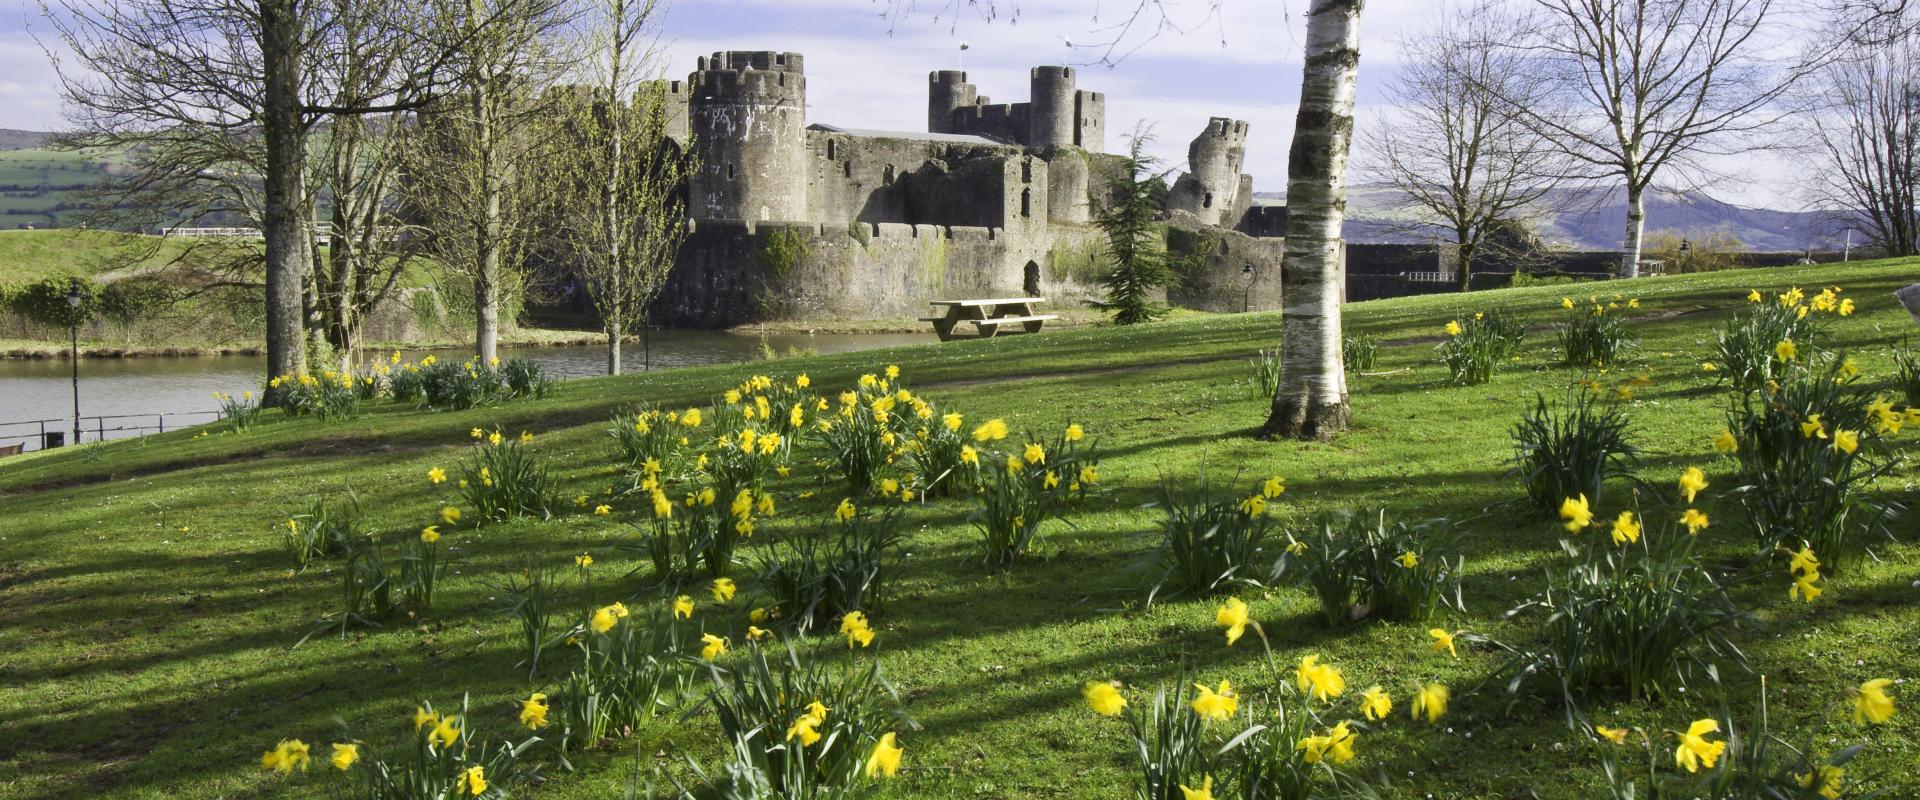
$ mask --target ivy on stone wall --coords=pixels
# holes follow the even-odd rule
[[[760,253],[761,260],[771,275],[778,281],[784,281],[794,268],[809,255],[807,235],[798,230],[790,228],[781,228],[768,235]]]

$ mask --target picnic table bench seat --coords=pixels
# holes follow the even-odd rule
[[[937,308],[945,307],[945,313],[922,317],[920,321],[931,322],[941,342],[959,338],[988,338],[998,335],[1039,332],[1046,321],[1058,319],[1059,315],[1034,313],[1033,305],[1044,302],[1044,298],[1030,297],[1011,298],[953,299],[928,301]],[[961,332],[960,323],[973,324],[972,334]]]

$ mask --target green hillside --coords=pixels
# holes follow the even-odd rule
[[[509,734],[530,691],[558,697],[574,651],[557,647],[530,679],[507,585],[528,569],[555,569],[566,621],[615,600],[651,610],[678,592],[698,600],[690,625],[732,641],[722,667],[740,666],[749,615],[768,589],[754,578],[768,542],[829,535],[844,491],[812,438],[770,488],[780,507],[742,548],[736,601],[712,603],[703,584],[656,588],[641,545],[651,512],[646,500],[605,495],[617,459],[607,420],[626,403],[701,407],[758,372],[785,382],[803,372],[826,398],[895,363],[912,392],[974,424],[1000,417],[1019,438],[1080,422],[1102,457],[1098,492],[1066,523],[1047,522],[1035,557],[1003,571],[983,567],[972,497],[917,499],[905,507],[887,603],[873,612],[874,654],[902,699],[905,772],[878,788],[883,798],[1131,798],[1138,775],[1125,723],[1093,715],[1080,697],[1087,681],[1118,681],[1136,709],[1168,682],[1230,680],[1252,706],[1308,654],[1343,669],[1349,690],[1327,714],[1359,720],[1355,696],[1376,683],[1394,693],[1393,716],[1360,726],[1354,768],[1396,798],[1583,800],[1606,796],[1600,754],[1613,752],[1637,776],[1651,763],[1673,774],[1675,731],[1702,717],[1747,719],[1765,677],[1773,732],[1822,753],[1863,742],[1846,784],[1920,797],[1920,601],[1915,430],[1873,445],[1899,464],[1870,487],[1874,499],[1907,503],[1869,557],[1828,578],[1817,603],[1790,601],[1784,561],[1731,590],[1753,612],[1731,636],[1753,667],[1656,702],[1598,695],[1581,709],[1597,723],[1647,732],[1614,750],[1567,726],[1556,695],[1509,695],[1497,676],[1509,655],[1488,640],[1525,645],[1543,621],[1539,611],[1507,615],[1567,564],[1560,523],[1524,508],[1508,433],[1538,392],[1560,399],[1580,380],[1625,389],[1649,532],[1675,514],[1664,499],[1685,467],[1700,466],[1710,486],[1697,503],[1713,522],[1696,540],[1717,568],[1755,552],[1732,489],[1734,462],[1711,444],[1726,424],[1727,392],[1704,370],[1716,331],[1750,291],[1842,285],[1860,312],[1833,320],[1831,345],[1852,355],[1869,383],[1891,374],[1890,345],[1917,329],[1888,293],[1913,280],[1918,261],[1680,275],[1604,285],[1640,301],[1627,324],[1639,347],[1629,364],[1601,373],[1561,367],[1552,331],[1566,286],[1403,298],[1348,306],[1349,332],[1382,340],[1379,365],[1350,379],[1357,426],[1330,443],[1255,441],[1268,401],[1246,391],[1247,358],[1279,341],[1279,314],[1243,314],[568,382],[547,398],[449,413],[374,402],[360,418],[332,423],[270,415],[246,434],[210,427],[0,462],[0,794],[10,798],[248,798],[325,796],[327,743],[359,739],[366,755],[410,752],[415,706],[471,707],[465,725]],[[1462,536],[1465,605],[1427,625],[1380,622],[1329,630],[1306,588],[1239,589],[1285,673],[1269,673],[1255,634],[1228,648],[1215,622],[1218,599],[1146,599],[1159,570],[1161,481],[1196,482],[1203,473],[1238,489],[1284,475],[1287,489],[1269,511],[1295,530],[1323,511],[1384,506],[1395,519],[1450,518]],[[461,499],[428,470],[456,472],[475,450],[470,428],[534,434],[532,450],[560,481],[555,518],[473,527],[474,512],[440,530],[451,568],[427,617],[296,644],[341,602],[341,563],[292,572],[282,533],[315,497],[357,495],[367,532],[399,545]],[[688,757],[713,774],[723,753],[718,723],[695,693],[627,735],[570,758],[571,772],[548,754],[544,785],[514,789],[515,798],[619,798],[637,768],[689,778]],[[1517,359],[1482,386],[1452,386],[1434,348],[1447,321],[1501,308],[1531,326]],[[1888,725],[1855,726],[1849,690],[1872,678],[1894,678],[1898,709]],[[260,769],[261,753],[292,737],[313,745],[312,770],[285,778]],[[1414,688],[1437,681],[1453,688],[1448,714],[1432,726],[1407,719]],[[846,642],[831,633],[799,644],[829,664],[849,659]],[[1460,632],[1458,658],[1433,650],[1427,627]],[[1634,485],[1610,484],[1604,526]],[[610,505],[606,516],[572,502],[576,494]],[[1604,547],[1604,528],[1579,541]]]

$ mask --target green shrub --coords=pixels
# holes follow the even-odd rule
[[[1496,311],[1475,313],[1470,319],[1449,321],[1445,328],[1448,338],[1439,346],[1453,382],[1465,385],[1481,384],[1489,381],[1497,367],[1508,362],[1514,357],[1525,334],[1524,327]]]
[[[1351,371],[1370,370],[1376,367],[1380,340],[1374,337],[1359,335],[1350,335],[1343,338],[1342,343],[1343,362],[1346,369]],[[1269,392],[1266,396],[1271,397],[1273,393]],[[1275,358],[1277,362],[1278,355],[1276,350]],[[1277,370],[1274,377],[1277,381]]]
[[[898,506],[876,514],[861,510],[839,520],[829,535],[799,535],[768,542],[760,584],[769,596],[765,606],[800,633],[813,632],[854,611],[872,614],[884,603],[888,572],[886,565],[889,550],[896,549],[901,537],[897,530]]]
[[[426,375],[418,365],[408,363],[391,372],[388,378],[388,391],[394,401],[420,404],[425,401],[426,395],[425,385]]]
[[[1542,395],[1536,395],[1536,404],[1513,429],[1516,471],[1524,482],[1529,500],[1544,513],[1552,513],[1568,498],[1585,497],[1596,506],[1601,501],[1605,480],[1626,475],[1639,450],[1629,441],[1629,420],[1619,405],[1601,405],[1592,392],[1576,391],[1559,412],[1549,406]]]
[[[1731,318],[1715,337],[1716,372],[1738,392],[1759,392],[1783,374],[1797,360],[1815,357],[1826,340],[1825,314],[1815,312],[1816,305],[1838,313],[1836,294],[1831,288],[1815,298],[1815,303],[1804,302],[1802,291],[1795,289],[1779,295],[1771,302],[1764,300],[1757,291],[1749,295],[1749,304]]]
[[[1878,419],[1901,416],[1862,388],[1850,360],[1834,357],[1821,364],[1798,360],[1775,379],[1776,390],[1742,393],[1729,405],[1728,422],[1740,467],[1737,486],[1731,493],[1741,505],[1763,552],[1810,546],[1831,575],[1860,548],[1860,537],[1883,523],[1886,509],[1869,499],[1867,485],[1893,468],[1896,460],[1875,458],[1881,431],[1889,429]]]
[[[896,747],[895,731],[904,725],[896,692],[881,676],[876,659],[805,658],[789,644],[780,649],[771,661],[765,648],[750,641],[741,663],[729,671],[710,665],[711,689],[705,702],[715,713],[724,737],[725,762],[720,773],[709,778],[697,765],[689,764],[697,776],[711,785],[711,792],[697,795],[725,800],[762,800],[775,797],[826,800],[864,796],[874,784],[867,766],[881,747]],[[696,796],[687,786],[680,787],[684,797]]]
[[[1211,594],[1240,585],[1259,585],[1272,564],[1258,565],[1263,555],[1262,545],[1271,530],[1271,518],[1266,514],[1268,502],[1276,501],[1285,488],[1279,477],[1271,478],[1243,497],[1231,491],[1215,492],[1203,477],[1196,486],[1178,486],[1163,477],[1161,507],[1167,513],[1162,525],[1163,537],[1160,558],[1167,570],[1150,595],[1150,599],[1166,588],[1176,593]]]
[[[1429,620],[1441,604],[1464,611],[1461,586],[1464,564],[1451,523],[1443,519],[1389,523],[1385,510],[1323,514],[1307,531],[1293,535],[1280,574],[1291,571],[1316,595],[1324,622],[1333,627],[1373,618],[1417,622]]]
[[[1638,308],[1638,300],[1627,300],[1623,306],[1619,294],[1612,300],[1602,304],[1597,296],[1589,297],[1589,304],[1584,308],[1569,298],[1563,298],[1562,304],[1567,314],[1558,329],[1566,364],[1577,367],[1604,367],[1616,363],[1632,345],[1622,319],[1622,309]]]
[[[506,397],[513,399],[535,399],[544,398],[553,386],[553,381],[547,378],[542,367],[533,361],[522,358],[513,358],[507,360],[498,370],[499,379],[504,383]]]
[[[1256,356],[1246,361],[1246,386],[1250,399],[1263,400],[1270,400],[1276,395],[1282,370],[1282,351],[1278,349],[1262,349]]]
[[[1018,451],[1004,455],[986,454],[979,506],[971,517],[983,533],[986,564],[1007,567],[1028,553],[1044,521],[1065,515],[1075,501],[1085,496],[1098,479],[1098,460],[1091,446],[1081,453],[1079,425],[1070,425],[1066,432],[1045,443],[1031,439]],[[978,444],[1003,440],[1006,425],[996,418],[975,430],[974,437]]]
[[[518,441],[510,440],[496,430],[478,442],[472,459],[462,465],[462,479],[457,486],[462,497],[479,512],[482,524],[488,521],[504,522],[519,516],[537,516],[543,519],[550,517],[555,484],[545,465],[541,464],[525,446],[533,440],[531,434],[523,433]],[[482,432],[476,428],[474,432],[478,438]]]
[[[1715,675],[1722,665],[1746,668],[1745,657],[1730,636],[1743,614],[1728,594],[1728,584],[1698,556],[1696,535],[1679,531],[1674,523],[1656,526],[1637,515],[1613,520],[1617,529],[1631,524],[1631,538],[1620,529],[1611,535],[1612,544],[1602,541],[1582,546],[1564,538],[1561,545],[1574,563],[1560,574],[1549,573],[1547,589],[1509,612],[1510,617],[1532,610],[1545,614],[1532,646],[1519,650],[1506,669],[1512,690],[1534,680],[1551,680],[1571,710],[1577,697],[1596,692],[1617,691],[1635,699],[1670,696]]]
[[[102,286],[89,278],[58,276],[12,287],[6,293],[7,306],[31,323],[64,329],[90,324],[100,312]],[[81,300],[77,306],[68,302],[67,294],[77,289]]]
[[[497,400],[501,394],[501,384],[496,373],[489,367],[479,364],[476,357],[464,362],[443,362],[431,355],[421,361],[422,391],[426,405],[460,411]]]
[[[564,681],[557,700],[561,710],[560,732],[563,750],[590,748],[608,737],[629,731],[666,709],[688,689],[694,662],[682,653],[679,619],[670,600],[663,598],[634,610],[618,602],[591,610],[564,638],[580,654],[580,660]]]

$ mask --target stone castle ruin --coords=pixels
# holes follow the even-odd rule
[[[927,132],[878,131],[807,122],[803,57],[797,53],[730,51],[702,58],[686,82],[666,82],[671,135],[695,152],[701,165],[686,187],[692,230],[654,312],[657,320],[669,325],[715,327],[782,318],[866,320],[923,315],[931,298],[1042,295],[1063,304],[1097,296],[1103,238],[1093,221],[1101,193],[1120,158],[1105,152],[1105,95],[1076,87],[1077,70],[1060,65],[1032,68],[1028,102],[993,105],[960,71],[938,70],[929,75]],[[1282,209],[1252,206],[1251,177],[1241,173],[1248,124],[1214,117],[1189,149],[1189,168],[1168,194],[1169,249],[1181,257],[1181,278],[1167,293],[1172,304],[1221,312],[1279,307]]]

